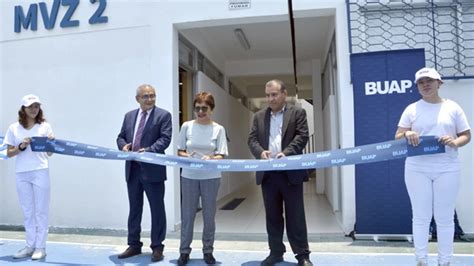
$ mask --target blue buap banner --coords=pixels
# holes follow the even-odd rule
[[[353,54],[351,56],[351,80],[353,85],[355,142],[356,146],[383,141],[394,137],[400,117],[404,109],[411,103],[421,99],[414,81],[414,73],[425,65],[424,49],[409,49]],[[376,234],[380,235],[399,234],[411,234],[411,207],[404,180],[404,160],[395,160],[371,164],[364,164],[356,165],[355,170],[356,196],[356,215],[355,234]]]
[[[426,136],[421,138],[421,142],[419,146],[415,147],[408,145],[405,139],[389,141],[351,148],[285,157],[280,159],[266,160],[236,160],[232,159],[212,160],[205,160],[145,152],[141,153],[133,152],[126,152],[92,145],[57,139],[51,140],[45,137],[34,137],[31,146],[32,150],[38,152],[49,152],[80,157],[114,160],[131,160],[148,163],[192,169],[213,170],[231,172],[308,169],[313,169],[353,164],[360,164],[377,162],[405,158],[408,156],[414,156],[444,152],[444,146],[439,144],[436,138],[432,136]]]

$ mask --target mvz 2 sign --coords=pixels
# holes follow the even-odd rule
[[[58,12],[60,8],[66,9],[64,15],[61,20],[60,25],[61,28],[74,27],[78,27],[81,21],[77,20],[73,20],[72,17],[80,2],[80,0],[54,0],[50,11],[45,2],[36,3],[30,4],[26,16],[22,6],[18,5],[14,7],[14,31],[18,33],[21,32],[21,28],[26,29],[30,28],[33,32],[38,29],[38,7],[42,18],[45,29],[52,29],[55,27],[58,16]],[[107,0],[89,0],[90,4],[95,4],[98,2],[97,8],[88,20],[89,24],[108,23],[108,17],[103,15],[107,5]]]

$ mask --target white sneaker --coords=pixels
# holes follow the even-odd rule
[[[46,253],[44,248],[42,249],[35,249],[33,254],[32,255],[32,260],[39,260],[44,258],[45,256],[46,258]]]
[[[28,246],[25,247],[14,254],[13,257],[14,259],[18,259],[27,257],[32,256],[33,252],[34,254],[34,249]]]

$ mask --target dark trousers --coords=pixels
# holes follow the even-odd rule
[[[303,184],[294,185],[288,182],[288,178],[285,172],[266,172],[262,184],[262,192],[266,214],[266,224],[269,246],[272,254],[278,255],[282,254],[286,251],[283,239],[284,227],[286,218],[286,227],[288,239],[293,253],[299,255],[306,255],[310,253],[308,245],[303,196]]]
[[[149,203],[151,215],[151,244],[150,246],[152,250],[156,249],[163,250],[164,248],[163,242],[166,235],[166,216],[164,202],[165,187],[164,182],[145,182],[141,181],[140,176],[141,174],[139,165],[136,163],[132,163],[131,173],[127,185],[130,210],[129,209],[128,226],[128,245],[135,248],[140,248],[144,245],[140,240],[142,214],[143,210],[144,191]]]

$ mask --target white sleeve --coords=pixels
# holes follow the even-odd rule
[[[50,124],[46,122],[44,122],[45,132],[46,136],[52,135],[53,133],[52,128]]]
[[[220,126],[218,131],[217,140],[217,145],[215,154],[217,154],[221,155],[228,156],[228,150],[227,143],[227,139],[225,130],[223,126]]]
[[[412,113],[413,107],[412,109],[413,104],[411,104],[407,107],[406,107],[401,116],[398,125],[398,127],[407,128],[411,128],[412,126],[412,120],[411,122]]]
[[[14,124],[10,125],[5,136],[3,143],[9,145],[13,146],[17,146],[19,143],[17,145],[17,143],[14,130]]]
[[[183,123],[183,124],[179,133],[177,144],[177,149],[180,150],[187,150],[186,147],[187,138],[188,122]]]
[[[456,122],[455,120],[456,126],[456,133],[460,133],[471,129],[468,123],[467,118],[464,112],[460,106],[457,106],[456,113]]]

